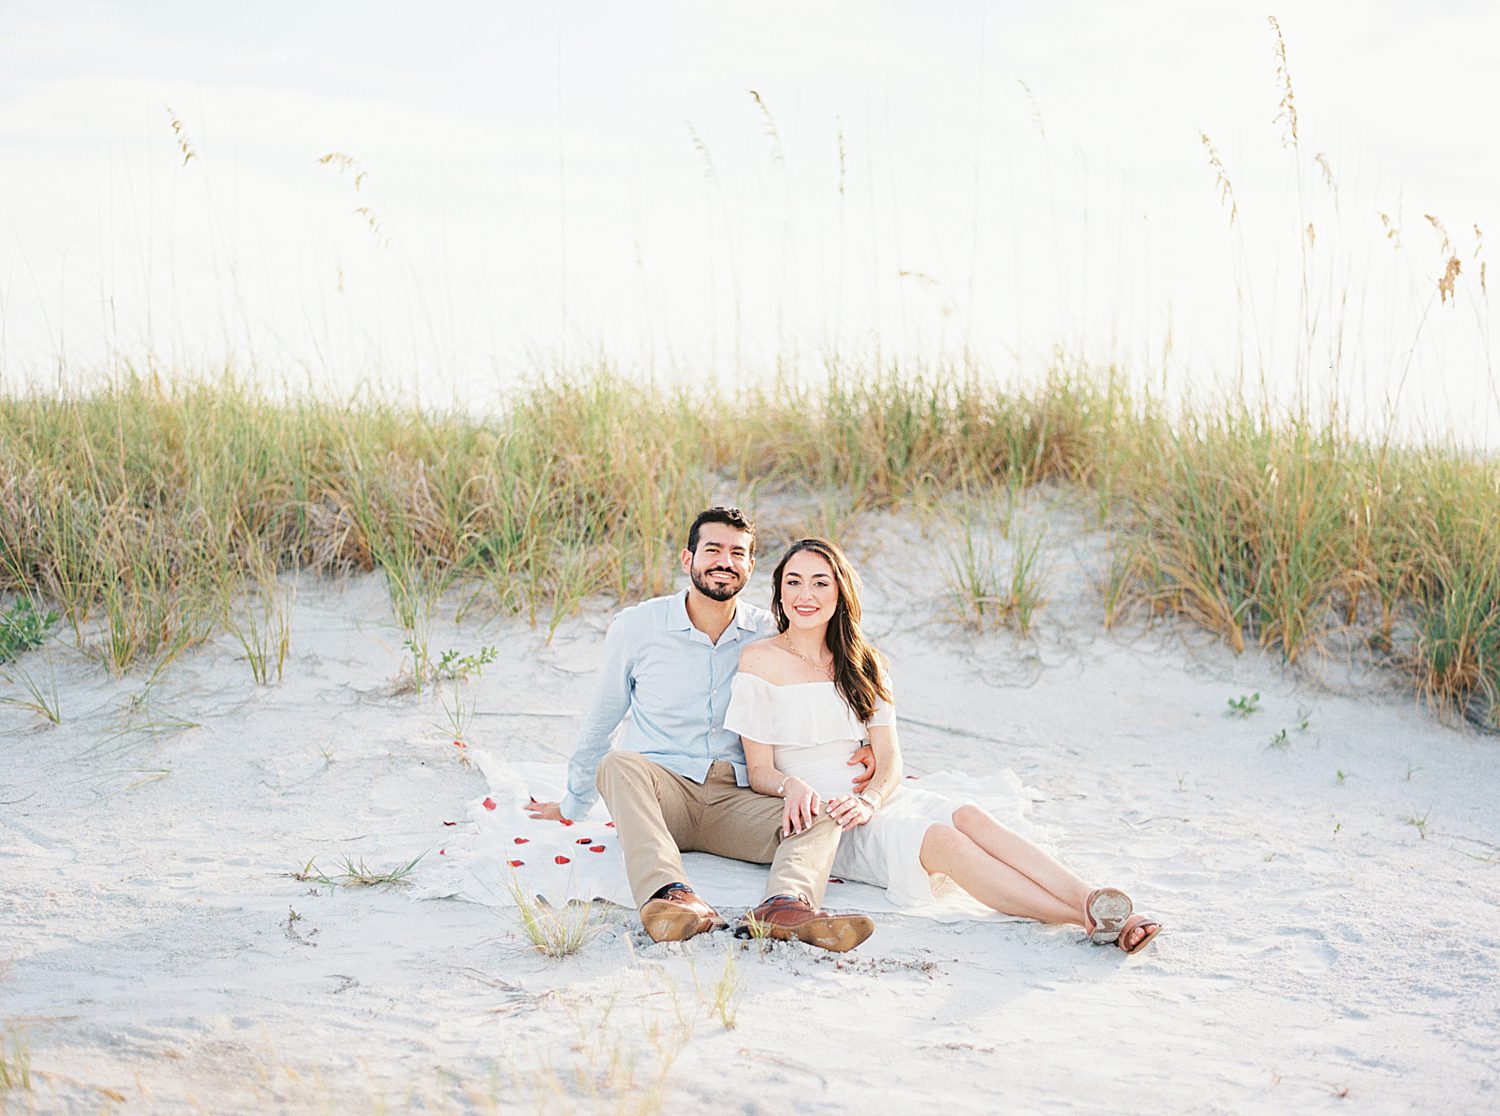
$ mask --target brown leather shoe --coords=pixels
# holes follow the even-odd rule
[[[744,916],[734,930],[736,937],[749,938],[764,936],[780,940],[794,939],[835,952],[845,952],[858,946],[873,933],[874,923],[868,916],[856,914],[832,914],[815,908],[804,897],[776,896],[765,901]]]
[[[726,928],[727,924],[712,907],[684,885],[670,888],[662,897],[649,900],[641,909],[640,914],[644,928],[653,941],[682,941],[707,931]]]

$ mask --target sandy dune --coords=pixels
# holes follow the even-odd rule
[[[527,947],[508,904],[423,899],[443,873],[442,851],[490,786],[484,772],[460,759],[435,694],[391,694],[406,651],[377,578],[299,586],[286,680],[260,689],[227,636],[184,655],[157,676],[114,679],[61,639],[21,661],[34,678],[56,673],[65,723],[45,729],[26,711],[0,706],[0,1053],[30,1068],[31,1088],[0,1094],[6,1111],[282,1111],[447,1110],[829,1112],[1091,1112],[1476,1111],[1500,1107],[1500,809],[1497,741],[1441,722],[1391,676],[1329,658],[1291,670],[1259,652],[1238,656],[1182,625],[1104,631],[1097,588],[1107,564],[1103,538],[1051,509],[1046,549],[1050,599],[1035,637],[969,634],[949,622],[939,558],[911,520],[867,518],[850,548],[867,574],[867,628],[893,659],[907,763],[915,770],[1014,771],[1038,794],[1030,817],[1084,876],[1125,887],[1168,928],[1139,958],[1084,944],[1078,932],[1007,921],[949,923],[879,912],[875,937],[842,959],[797,944],[761,949],[720,934],[682,945],[652,945],[628,912],[603,913],[604,931],[577,956],[552,961]],[[569,751],[611,605],[599,601],[552,640],[521,622],[438,621],[432,648],[497,646],[500,658],[462,688],[477,707],[469,741],[511,763],[559,763]],[[363,888],[295,879],[309,865],[332,878],[345,858],[385,870],[422,855],[407,885]],[[712,1001],[727,964],[740,985],[728,1029]],[[1230,717],[1228,699],[1259,693],[1255,712]],[[770,562],[748,592],[763,602]]]

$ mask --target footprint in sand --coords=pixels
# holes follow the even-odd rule
[[[1291,967],[1304,974],[1314,974],[1324,972],[1331,968],[1339,958],[1339,951],[1327,942],[1323,933],[1315,930],[1299,929],[1287,929],[1279,932],[1283,940],[1279,947],[1281,952],[1289,952]]]

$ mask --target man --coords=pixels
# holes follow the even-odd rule
[[[619,835],[629,881],[646,931],[654,941],[684,940],[728,924],[692,890],[682,863],[681,850],[699,851],[770,866],[766,899],[742,919],[735,934],[764,933],[841,952],[854,948],[874,931],[868,916],[831,914],[818,909],[841,832],[826,813],[798,833],[782,838],[783,802],[750,790],[741,740],[722,726],[741,651],[750,642],[777,632],[770,612],[737,600],[754,566],[754,526],[738,508],[717,506],[702,512],[693,523],[679,561],[692,582],[685,592],[649,600],[621,612],[609,627],[597,689],[569,767],[567,794],[560,803],[533,802],[528,811],[534,819],[557,821],[581,817],[602,794]],[[609,737],[630,713],[613,751]]]

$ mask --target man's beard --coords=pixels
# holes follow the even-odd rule
[[[702,571],[692,569],[690,575],[693,585],[704,595],[710,599],[721,602],[731,600],[745,586],[745,578],[733,570],[721,570],[713,569]],[[734,576],[737,580],[720,584],[708,581],[709,576],[718,572],[724,572]]]

